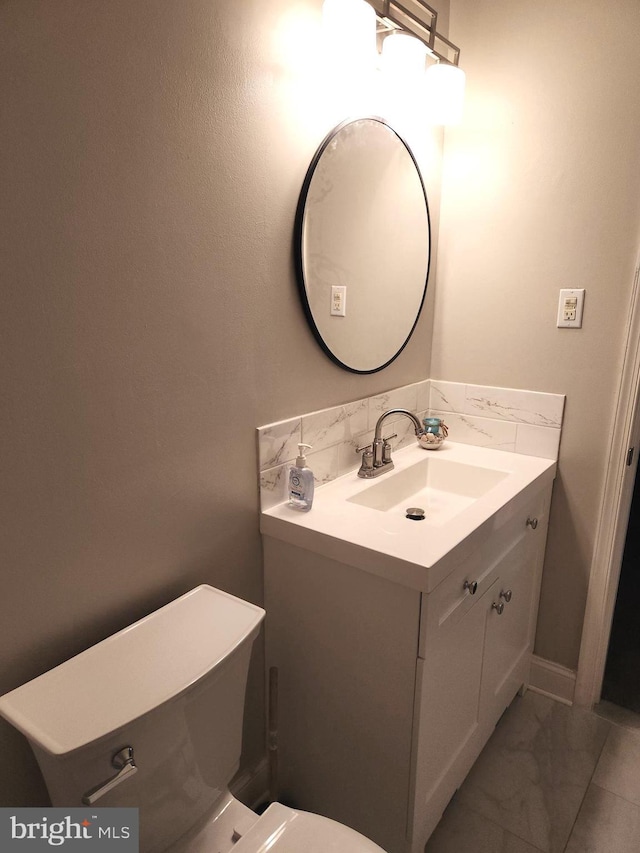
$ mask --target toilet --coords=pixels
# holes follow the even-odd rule
[[[227,787],[239,766],[245,693],[251,648],[265,614],[261,608],[203,584],[137,622],[33,680],[0,697],[0,714],[28,738],[42,771],[54,807],[137,807],[139,811],[141,853],[264,853],[384,853],[381,848],[357,832],[328,818],[273,803],[260,816],[234,798]]]

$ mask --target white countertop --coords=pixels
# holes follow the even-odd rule
[[[535,493],[548,487],[556,475],[556,462],[552,460],[446,441],[438,451],[425,450],[416,444],[393,453],[394,470],[371,480],[359,478],[354,471],[316,489],[312,510],[301,513],[284,503],[261,513],[261,532],[265,535],[363,569],[428,593],[469,553],[517,512]],[[452,518],[440,524],[408,520],[402,510],[384,512],[354,503],[348,499],[424,460],[426,456],[437,456],[444,460],[505,472],[506,477]]]

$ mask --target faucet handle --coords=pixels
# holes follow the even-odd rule
[[[390,439],[397,437],[397,434],[393,434],[388,436],[383,439],[382,456],[382,461],[385,465],[391,462],[391,446],[389,443]]]
[[[356,452],[363,452],[360,470],[359,471],[359,476],[369,476],[368,472],[372,471],[374,467],[374,462],[373,445],[371,444],[356,449]]]

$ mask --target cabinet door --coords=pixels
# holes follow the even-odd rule
[[[521,686],[528,681],[530,658],[534,632],[539,574],[538,539],[533,530],[530,535],[523,537],[501,563],[499,578],[487,607],[487,621],[481,697],[481,717],[492,727]]]
[[[468,771],[482,746],[479,727],[479,702],[487,603],[495,588],[495,583],[468,609],[456,607],[429,637],[424,659],[417,658],[416,708],[415,787],[413,814],[411,819],[413,840],[422,845],[435,826],[450,798]]]

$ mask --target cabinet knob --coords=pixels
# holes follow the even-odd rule
[[[502,615],[505,606],[503,601],[499,603],[493,602],[492,605],[492,609],[494,609],[497,611],[498,615]]]
[[[538,520],[539,519],[535,518],[528,517],[526,523],[526,525],[531,527],[532,531],[536,529],[538,525]]]
[[[475,595],[477,591],[478,585],[477,581],[470,582],[466,579],[463,585],[463,589],[468,591],[470,595]]]
[[[513,590],[509,589],[507,590],[503,590],[499,593],[499,597],[503,598],[508,604],[511,601],[512,597],[512,591]]]

